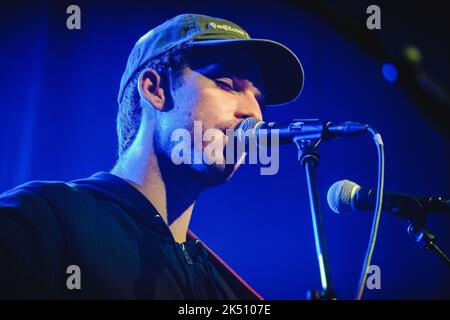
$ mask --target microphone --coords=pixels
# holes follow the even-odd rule
[[[425,213],[430,212],[450,213],[450,200],[440,197],[416,196],[398,193],[384,192],[382,209],[383,211],[393,213],[401,218],[410,219],[424,218]],[[328,204],[331,210],[339,214],[346,214],[355,211],[370,211],[374,209],[376,201],[376,189],[364,189],[355,182],[348,180],[342,180],[333,184],[329,189],[327,195]]]
[[[317,119],[296,119],[289,123],[268,122],[260,121],[256,118],[250,117],[241,122],[237,129],[237,134],[238,140],[248,146],[251,140],[255,140],[259,146],[266,146],[270,143],[272,135],[277,135],[279,139],[279,144],[285,144],[294,142],[294,139],[306,140],[327,139],[343,136],[349,136],[358,135],[366,132],[369,125],[349,121],[340,123],[324,122]]]

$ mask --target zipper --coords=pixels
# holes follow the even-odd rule
[[[185,247],[184,243],[182,243],[180,244],[185,257],[188,264],[192,265],[193,263]]]

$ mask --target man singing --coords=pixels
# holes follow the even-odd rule
[[[180,142],[173,139],[173,132],[181,129],[194,135],[195,126],[200,123],[202,132],[215,130],[217,139],[227,141],[226,130],[234,129],[247,117],[262,119],[262,106],[286,104],[297,98],[303,85],[303,70],[296,55],[283,45],[270,40],[252,39],[245,30],[230,21],[197,14],[183,14],[165,22],[147,33],[138,40],[130,55],[120,83],[117,122],[118,144],[118,161],[110,172],[99,172],[88,178],[67,182],[29,182],[0,195],[0,298],[74,299],[260,299],[262,298],[188,229],[196,198],[206,189],[228,181],[239,165],[239,161],[225,162],[223,151],[210,154],[211,161],[174,162],[174,148]],[[205,159],[205,150],[212,141],[194,141],[188,147],[192,158]]]

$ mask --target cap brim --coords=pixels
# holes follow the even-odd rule
[[[193,47],[207,47],[236,48],[236,54],[240,53],[244,50],[258,63],[261,69],[263,81],[266,93],[266,99],[265,104],[271,106],[282,105],[296,100],[299,96],[302,90],[304,82],[304,72],[301,63],[295,54],[287,47],[277,42],[266,39],[228,39],[226,40],[205,40],[192,42]]]

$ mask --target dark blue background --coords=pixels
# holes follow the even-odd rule
[[[0,4],[0,119],[0,190],[4,191],[29,180],[70,180],[111,168],[116,160],[116,98],[119,82],[129,53],[136,40],[151,28],[180,13],[190,12],[222,17],[243,26],[253,37],[274,39],[290,47],[299,57],[304,65],[306,80],[302,96],[293,104],[266,112],[266,120],[286,120],[297,118],[313,118],[367,122],[377,128],[384,138],[386,154],[386,170],[385,189],[414,194],[449,195],[449,141],[424,118],[417,106],[396,83],[387,82],[381,75],[381,65],[318,15],[293,3],[272,2],[194,1],[167,1],[98,1],[18,2],[14,5]],[[205,192],[196,203],[191,228],[263,296],[270,299],[304,299],[306,290],[320,287],[304,172],[297,162],[295,146],[282,147],[278,175],[261,177],[257,166],[244,166],[229,183]],[[335,181],[347,178],[369,187],[376,185],[376,151],[370,137],[364,136],[327,142],[320,146],[321,159],[318,175],[332,275],[339,298],[350,299],[354,295],[370,232],[372,213],[340,217],[330,211],[326,203],[326,190]],[[450,299],[450,271],[435,254],[421,252],[409,238],[400,220],[383,214],[373,260],[381,269],[381,290],[365,291],[367,299]],[[375,31],[390,52],[399,53],[403,45],[414,44],[422,50],[424,66],[439,80],[449,86],[448,20],[442,3],[432,1],[420,6],[404,1],[395,4],[379,3],[382,11],[382,30]],[[365,28],[367,1],[340,1],[329,3]],[[430,216],[428,228],[440,236],[441,247],[450,253],[449,216]],[[70,31],[66,27],[66,7],[71,4],[79,4],[82,14],[82,29]]]

